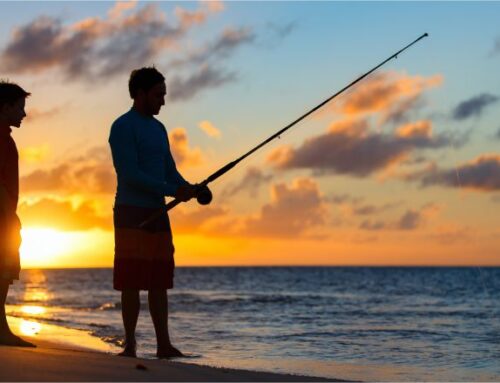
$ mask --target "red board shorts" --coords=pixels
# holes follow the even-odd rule
[[[136,290],[169,289],[173,288],[174,268],[174,249],[169,219],[166,213],[162,214],[144,227],[140,227],[141,223],[148,219],[151,215],[158,211],[158,208],[149,208],[121,205],[116,205],[114,210],[115,248],[113,281],[114,289],[119,290],[132,289]]]

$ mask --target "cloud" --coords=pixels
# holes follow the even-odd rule
[[[199,234],[210,233],[209,224],[216,218],[224,217],[227,213],[227,209],[222,207],[204,206],[201,207],[185,209],[179,208],[173,209],[169,214],[173,229],[175,233],[191,233],[195,232]]]
[[[412,209],[408,210],[407,210],[399,220],[396,227],[402,230],[410,230],[414,229],[418,227],[422,219],[421,213],[418,211]]]
[[[449,187],[454,187],[465,188],[477,191],[487,192],[500,191],[500,155],[496,154],[484,154],[469,162],[452,169],[435,169],[422,174],[419,177],[423,186],[439,185]]]
[[[498,139],[500,139],[500,128],[499,128],[496,133],[495,137]]]
[[[116,19],[121,17],[123,13],[127,11],[136,7],[138,2],[137,0],[129,0],[127,1],[117,1],[113,7],[108,12],[108,14],[109,18]]]
[[[359,228],[363,230],[374,231],[382,230],[386,228],[387,226],[388,225],[384,222],[380,220],[372,221],[374,220],[365,220],[360,224]]]
[[[93,205],[91,201],[85,201],[76,206],[68,201],[45,198],[31,204],[26,202],[21,203],[18,210],[24,226],[41,226],[55,228],[66,231],[80,231],[98,228],[106,230],[112,230],[112,219],[111,215],[103,216],[97,214],[97,210]]]
[[[377,206],[372,204],[360,204],[362,205],[354,206],[352,210],[352,211],[355,215],[360,216],[372,215],[380,213],[395,206],[395,204],[386,204],[381,206]]]
[[[116,190],[116,174],[113,166],[109,146],[101,146],[91,148],[69,158],[65,158],[51,167],[43,169],[38,169],[20,178],[21,190],[26,193],[51,192],[58,193],[62,195],[80,194],[114,194]],[[182,128],[176,128],[169,132],[169,138],[171,150],[178,166],[183,167],[200,165],[204,160],[200,148],[190,148],[186,131]],[[45,150],[43,146],[38,148],[33,148],[27,152],[21,151],[21,158],[27,159],[42,158]]]
[[[30,122],[37,121],[42,119],[51,118],[58,114],[62,111],[63,107],[56,107],[46,110],[40,110],[36,108],[31,108],[27,111],[27,115],[25,119],[24,118],[24,122]]]
[[[236,80],[236,75],[205,64],[200,67],[197,71],[184,78],[176,76],[169,81],[169,99],[173,102],[190,100],[201,91],[205,89],[215,88],[227,83],[232,82]]]
[[[70,79],[86,78],[87,79],[104,78],[122,73],[151,62],[165,49],[170,48],[190,30],[197,25],[203,23],[211,12],[209,7],[203,6],[194,11],[188,11],[178,7],[175,12],[177,23],[169,23],[166,14],[161,11],[156,4],[150,4],[135,10],[135,3],[129,4],[118,3],[110,10],[107,18],[93,17],[82,20],[70,25],[65,25],[60,19],[42,16],[22,26],[16,28],[0,57],[0,70],[16,74],[29,73],[39,73],[58,68]]]
[[[277,37],[281,39],[285,38],[292,33],[296,29],[298,25],[298,21],[293,21],[286,24],[282,25],[281,25],[274,23],[268,23],[267,26],[276,36]]]
[[[180,167],[196,166],[202,164],[204,160],[202,154],[201,149],[197,148],[190,148],[189,145],[186,129],[178,127],[171,130],[168,134],[170,145],[171,150],[177,166]]]
[[[348,174],[360,177],[364,177],[388,168],[405,160],[415,149],[432,149],[444,147],[451,143],[452,139],[445,135],[433,135],[430,121],[419,121],[402,126],[393,133],[369,133],[367,120],[345,120],[332,124],[327,133],[306,140],[302,145],[295,149],[288,146],[276,148],[266,159],[280,169],[312,169],[320,174],[329,173]]]
[[[475,229],[469,226],[464,226],[453,223],[449,223],[447,224],[441,225],[433,229],[429,236],[431,239],[435,241],[445,245],[449,245],[462,242],[470,242],[471,238],[471,235],[475,235]]]
[[[67,159],[63,162],[49,169],[38,169],[20,178],[20,184],[23,192],[57,192],[64,194],[114,193],[116,190],[116,178],[111,161],[109,150],[107,147],[95,147],[87,151],[84,155],[72,157]]]
[[[494,45],[494,46],[491,52],[490,56],[492,57],[500,53],[500,37],[499,37],[495,40]]]
[[[303,235],[314,235],[314,230],[325,224],[327,216],[327,205],[317,185],[313,180],[306,178],[300,178],[293,181],[291,186],[281,183],[272,186],[271,197],[271,202],[263,206],[260,212],[257,216],[246,219],[242,230],[242,234],[260,237],[297,237]]]
[[[223,1],[217,0],[202,0],[201,3],[205,6],[212,12],[220,12],[224,10],[225,8]]]
[[[362,202],[363,198],[359,197],[354,197],[348,194],[332,194],[326,197],[327,201],[335,204],[339,204],[350,203],[357,204]]]
[[[21,161],[28,163],[37,163],[42,161],[49,157],[50,153],[50,147],[46,144],[34,147],[23,147],[19,149],[19,157]]]
[[[221,198],[229,198],[243,191],[247,193],[252,197],[256,197],[260,187],[268,182],[272,179],[272,175],[266,175],[259,169],[255,167],[249,167],[244,176],[237,185],[231,185],[225,188],[221,194]]]
[[[381,205],[377,205],[369,203],[366,203],[364,197],[358,197],[347,194],[331,194],[325,198],[326,201],[338,206],[343,213],[347,216],[369,216],[379,214],[401,205],[401,201],[394,201],[390,203],[386,203]]]
[[[209,137],[213,137],[220,138],[221,134],[220,130],[215,127],[210,121],[204,120],[206,121],[201,121],[199,124],[200,129],[206,133]]]
[[[255,35],[251,29],[247,27],[234,28],[230,27],[225,29],[214,41],[204,44],[203,47],[187,54],[185,57],[174,60],[171,61],[168,66],[170,68],[192,65],[196,66],[205,65],[210,61],[218,61],[229,58],[239,47],[253,43],[255,39]]]
[[[423,91],[441,85],[444,78],[440,75],[435,75],[430,77],[414,76],[410,76],[404,73],[390,72],[380,72],[372,75],[354,87],[331,105],[330,110],[351,117],[355,117],[370,114],[380,114],[380,122],[383,123],[389,121],[398,122],[402,122],[409,111],[422,104]]]
[[[452,113],[453,119],[458,120],[463,120],[473,116],[479,117],[487,106],[492,104],[498,101],[500,97],[486,93],[481,93],[483,94],[478,95],[462,102],[455,107]]]
[[[397,230],[408,231],[418,229],[425,225],[428,220],[439,212],[441,208],[439,205],[433,203],[429,203],[418,209],[408,209],[401,215],[399,219],[394,222],[385,222],[381,220],[374,220],[368,219],[361,222],[359,228],[363,230],[375,231],[384,230]]]

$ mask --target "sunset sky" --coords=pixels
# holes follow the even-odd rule
[[[187,180],[197,182],[244,153],[424,33],[431,35],[422,41],[213,183],[214,201],[207,207],[188,202],[170,212],[178,265],[500,265],[500,2],[483,2],[45,2],[0,2],[0,78],[16,81],[33,94],[27,101],[28,119],[13,134],[20,152],[21,193],[18,211],[23,223],[22,267],[112,267],[113,255],[112,207],[116,182],[107,140],[111,123],[132,106],[126,86],[131,69],[153,64],[167,76],[168,101],[158,117],[167,128],[178,167]]]

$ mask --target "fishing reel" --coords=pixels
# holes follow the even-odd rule
[[[197,190],[196,195],[197,202],[201,205],[207,205],[211,203],[213,197],[212,193],[208,187],[208,186],[204,185],[200,185]]]

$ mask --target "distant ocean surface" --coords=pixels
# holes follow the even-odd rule
[[[500,268],[428,268],[298,267],[184,268],[176,268],[175,289],[169,291],[170,327],[173,343],[183,351],[201,356],[186,361],[190,363],[358,380],[500,381]],[[62,270],[25,270],[8,294],[8,315],[38,320],[66,327],[86,330],[107,342],[120,344],[123,335],[119,292],[112,290],[112,269],[66,269]],[[147,297],[144,292],[137,332],[140,356],[153,357],[156,350],[154,331],[148,312]]]

